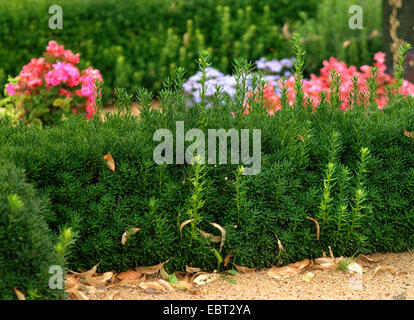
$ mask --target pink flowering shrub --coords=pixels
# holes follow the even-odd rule
[[[65,115],[71,112],[76,113],[84,113],[88,118],[92,117],[95,112],[95,81],[103,81],[102,77],[99,71],[90,67],[84,70],[79,70],[77,66],[80,60],[80,53],[74,54],[69,50],[65,50],[64,46],[59,44],[54,41],[50,41],[43,56],[39,58],[34,58],[25,66],[17,77],[10,79],[5,89],[9,103],[12,103],[19,115],[19,117],[24,119],[25,123],[33,123],[37,122],[46,123],[51,123],[55,122]]]
[[[327,61],[325,60],[319,76],[312,74],[309,80],[303,80],[303,86],[304,96],[309,99],[315,109],[320,101],[321,92],[325,92],[328,99],[330,98],[330,87],[332,83],[331,73],[334,69],[340,77],[340,84],[339,97],[341,101],[340,109],[345,110],[349,107],[349,97],[353,87],[353,77],[357,76],[359,92],[366,99],[368,99],[369,93],[369,80],[372,75],[373,67],[376,67],[377,73],[375,78],[377,83],[376,96],[375,100],[379,109],[383,108],[387,103],[387,89],[392,89],[392,85],[395,83],[395,79],[390,75],[385,73],[386,69],[385,62],[385,53],[379,52],[374,55],[374,62],[373,66],[363,65],[359,70],[354,66],[348,66],[343,62],[338,61],[336,58],[332,57]],[[270,115],[282,108],[280,94],[275,93],[274,84],[270,82],[266,87],[264,91],[264,102]],[[285,85],[289,105],[293,105],[295,101],[295,92],[294,88],[295,80],[293,75],[286,80]],[[403,95],[409,95],[414,96],[414,84],[404,80],[401,85],[399,93]],[[282,81],[278,81],[278,86],[283,87]],[[249,112],[247,107],[245,113]]]

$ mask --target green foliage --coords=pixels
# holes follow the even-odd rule
[[[282,35],[281,27],[287,21],[298,19],[300,12],[306,11],[312,17],[316,7],[316,1],[261,0],[242,0],[238,1],[226,0],[152,0],[148,1],[126,0],[22,0],[16,1],[0,0],[0,35],[2,42],[0,49],[1,64],[0,77],[0,85],[5,82],[7,75],[15,76],[30,59],[41,55],[49,40],[55,40],[76,52],[81,52],[81,69],[92,65],[100,70],[105,82],[107,98],[114,87],[125,87],[132,91],[141,86],[158,91],[162,88],[162,82],[166,76],[172,76],[176,67],[185,67],[189,75],[197,70],[194,61],[200,49],[209,49],[214,55],[213,65],[224,72],[231,70],[231,61],[237,56],[252,60],[265,56],[280,58],[285,57],[290,52]],[[47,12],[52,5],[61,5],[63,12],[63,29],[51,30],[48,25],[49,19],[53,16]]]
[[[306,15],[302,15],[303,22],[298,22],[295,29],[304,37],[304,43],[305,49],[308,54],[306,68],[307,73],[314,73],[322,67],[322,61],[334,57],[349,64],[359,66],[372,64],[373,53],[380,51],[382,43],[381,39],[382,29],[382,7],[381,0],[320,0],[317,9],[316,17],[311,19]],[[363,29],[350,29],[347,23],[354,13],[349,13],[349,8],[354,5],[358,5],[362,7],[362,18]]]
[[[208,109],[200,104],[186,109],[180,86],[182,70],[164,82],[160,108],[150,108],[152,93],[145,89],[139,89],[135,97],[118,88],[116,100],[122,111],[88,121],[78,116],[71,116],[58,127],[42,128],[12,125],[6,117],[0,120],[0,156],[26,170],[27,176],[40,192],[50,197],[52,210],[44,213],[47,222],[54,231],[66,225],[77,231],[82,240],[77,242],[69,261],[72,269],[89,268],[101,261],[100,269],[121,271],[140,265],[154,265],[171,258],[167,268],[184,270],[187,264],[210,270],[221,268],[224,257],[231,251],[235,264],[254,267],[265,267],[277,264],[280,259],[287,263],[318,256],[330,245],[336,255],[352,255],[357,252],[392,251],[406,250],[414,247],[414,143],[403,131],[414,131],[413,98],[399,100],[383,110],[370,109],[368,100],[356,99],[353,108],[345,112],[339,109],[340,101],[331,100],[338,107],[334,108],[324,94],[316,112],[306,106],[307,102],[299,100],[295,109],[286,107],[270,116],[265,113],[260,99],[251,100],[250,114],[243,114],[247,91],[243,84],[250,67],[246,60],[235,61],[238,89],[235,99],[218,100]],[[242,175],[248,164],[204,164],[198,161],[192,164],[155,165],[152,152],[158,143],[153,140],[154,132],[161,128],[170,130],[176,139],[176,121],[184,121],[186,130],[199,127],[207,136],[208,129],[261,129],[261,172],[253,176]],[[142,103],[140,117],[133,116],[126,105],[133,97]],[[222,236],[212,223],[225,227],[226,235],[223,248],[206,233],[216,237]],[[102,158],[109,153],[115,158],[116,172],[109,170]],[[122,246],[121,235],[131,228],[142,228]],[[316,241],[316,227],[307,217],[316,217],[321,227],[320,239]],[[255,81],[259,92],[253,91],[260,97],[261,81]],[[181,223],[188,220],[192,221],[180,230]],[[278,238],[285,249],[279,253]],[[194,142],[185,141],[186,148]]]
[[[27,299],[63,299],[63,289],[49,289],[49,278],[53,275],[49,273],[49,268],[54,265],[61,266],[63,272],[67,271],[66,266],[66,256],[74,235],[70,229],[64,229],[57,240],[45,222],[43,215],[50,214],[47,201],[36,193],[33,187],[25,182],[22,172],[13,166],[0,164],[0,299],[17,299],[13,287],[24,293]]]

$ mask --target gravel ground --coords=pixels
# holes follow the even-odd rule
[[[280,280],[273,279],[267,274],[267,270],[262,270],[236,275],[232,278],[238,282],[234,285],[227,280],[221,279],[199,286],[193,285],[191,290],[169,290],[161,291],[150,289],[144,290],[137,285],[143,282],[143,278],[109,288],[101,288],[88,293],[88,298],[92,300],[192,300],[242,300],[254,300],[317,299],[329,300],[334,299],[346,300],[361,299],[399,300],[414,299],[414,252],[374,254],[368,256],[371,260],[360,258],[354,260],[363,267],[364,272],[359,282],[350,274],[337,270],[304,270],[299,274]],[[392,266],[391,270],[382,270],[375,272],[378,266]],[[308,283],[303,275],[310,274],[306,272],[310,272],[314,275]],[[155,281],[152,277],[144,281]]]

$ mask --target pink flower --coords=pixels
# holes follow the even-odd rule
[[[319,76],[312,74],[309,80],[303,81],[303,88],[305,96],[311,102],[314,107],[317,107],[320,101],[320,93],[325,92],[328,100],[330,99],[331,71],[335,69],[341,80],[339,95],[342,101],[339,107],[342,110],[347,110],[349,106],[348,96],[353,88],[353,77],[357,76],[359,91],[363,96],[367,97],[369,91],[368,80],[372,75],[372,67],[367,65],[361,66],[359,71],[355,66],[349,66],[333,57],[328,60],[324,60]],[[377,75],[376,80],[378,85],[376,102],[379,108],[383,108],[387,102],[387,87],[396,81],[391,75],[385,73],[386,69],[385,62],[385,53],[379,52],[374,55],[374,66],[377,67]],[[281,108],[279,96],[272,92],[272,84],[264,89],[265,103],[270,113],[273,114],[273,110],[277,112]],[[288,100],[291,107],[295,101],[294,77],[292,76],[286,82]],[[414,85],[407,81],[404,81],[400,89],[400,93],[404,95],[414,95]],[[283,84],[279,81],[279,88]]]
[[[87,113],[88,118],[92,116],[95,112],[94,103],[95,105],[95,80],[103,81],[102,77],[99,71],[90,67],[80,72],[75,65],[79,63],[80,57],[80,53],[74,54],[69,50],[65,50],[64,46],[59,44],[55,41],[49,41],[44,57],[31,59],[29,63],[23,67],[18,77],[19,81],[15,86],[11,83],[7,84],[6,89],[9,96],[16,95],[28,95],[23,99],[33,99],[33,96],[41,94],[39,88],[44,88],[49,89],[53,87],[58,87],[59,96],[71,97],[75,94],[84,98],[84,107]],[[78,112],[78,108],[72,108],[72,110]],[[55,91],[46,90],[49,94]]]
[[[12,96],[16,93],[17,87],[16,85],[15,87],[12,83],[8,83],[6,87],[7,94],[10,96]]]
[[[64,46],[62,45],[57,45],[59,44],[55,41],[50,41],[46,49],[48,53],[49,53],[57,57],[60,56],[62,56],[64,53]]]
[[[64,83],[70,87],[73,87],[79,84],[80,80],[80,75],[78,69],[69,63],[58,62],[53,65],[53,69],[44,75],[48,87],[49,86],[55,86]]]

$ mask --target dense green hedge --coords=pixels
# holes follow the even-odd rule
[[[18,299],[13,288],[20,290],[28,299],[59,299],[63,297],[63,289],[49,289],[49,279],[53,275],[49,273],[49,268],[54,265],[60,265],[65,273],[64,260],[60,259],[54,246],[57,241],[56,237],[46,224],[43,215],[49,213],[48,204],[44,197],[40,197],[32,186],[26,183],[22,172],[13,166],[0,164],[0,299]]]
[[[14,1],[0,0],[0,87],[3,87],[8,75],[15,76],[30,59],[42,55],[49,40],[56,40],[72,51],[81,53],[81,68],[91,65],[101,70],[106,83],[106,89],[108,93],[116,86],[134,89],[142,85],[156,90],[160,89],[162,80],[177,66],[186,67],[190,76],[195,69],[194,61],[200,49],[209,47],[215,56],[214,65],[224,72],[230,69],[232,60],[236,57],[244,57],[254,60],[263,56],[286,57],[289,53],[281,28],[284,22],[297,19],[300,11],[306,11],[313,17],[317,1],[258,0],[241,0],[236,2],[229,0],[152,0],[148,1],[128,0],[18,0]],[[50,30],[47,23],[52,15],[48,14],[49,6],[58,4],[63,8],[63,30]]]
[[[235,263],[247,266],[263,267],[278,263],[280,258],[285,262],[319,256],[331,246],[335,255],[352,255],[358,252],[391,251],[407,250],[414,247],[414,141],[405,135],[403,130],[414,131],[413,100],[401,101],[382,111],[368,111],[361,107],[345,112],[333,109],[324,101],[315,113],[309,108],[285,108],[271,117],[256,108],[248,115],[231,116],[238,102],[230,102],[206,110],[196,107],[186,110],[180,97],[167,90],[163,95],[163,111],[145,109],[141,114],[143,122],[130,115],[108,115],[105,122],[97,117],[91,121],[72,116],[58,127],[44,128],[12,126],[3,119],[0,124],[0,155],[26,170],[28,178],[40,191],[51,198],[52,210],[44,215],[48,223],[55,230],[66,223],[79,231],[80,238],[70,259],[72,268],[88,268],[101,261],[102,270],[121,270],[140,265],[153,265],[172,258],[166,268],[170,270],[182,269],[188,264],[208,269],[216,268],[216,259],[213,248],[218,252],[221,244],[207,241],[195,228],[217,235],[221,232],[209,223],[218,223],[228,232],[221,253],[222,258],[231,252]],[[174,134],[177,120],[185,122],[186,130],[193,128],[239,128],[261,129],[262,168],[256,176],[237,176],[237,165],[198,166],[186,165],[155,165],[152,152],[158,143],[153,141],[153,133],[160,128],[170,128]],[[131,228],[143,229],[131,236],[125,245],[121,245],[122,234]],[[115,173],[107,167],[103,158],[109,152],[116,162]],[[316,225],[306,217],[318,219],[321,229],[320,240],[316,240]],[[180,224],[191,217],[195,221],[185,226],[180,236]],[[278,238],[285,249],[279,253]],[[361,154],[361,148],[368,148],[369,154],[365,151]],[[206,175],[198,181],[197,174]]]

